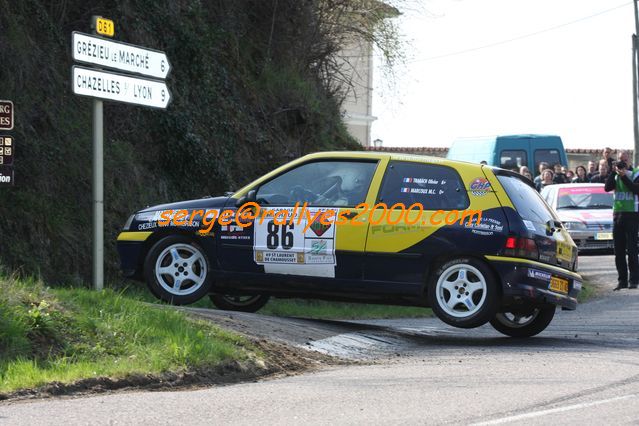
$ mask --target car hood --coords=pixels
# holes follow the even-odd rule
[[[216,197],[210,197],[176,202],[151,206],[137,212],[137,213],[154,212],[152,211],[179,210],[206,209],[221,208],[225,206],[230,197],[228,196],[220,196]]]
[[[562,222],[581,222],[587,224],[591,224],[612,223],[612,209],[589,209],[585,210],[579,209],[561,209],[556,211]]]

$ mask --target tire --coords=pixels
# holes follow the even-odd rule
[[[241,296],[217,294],[211,294],[210,298],[213,304],[219,309],[224,310],[247,312],[253,313],[256,312],[264,306],[269,300],[270,296],[261,295]]]
[[[430,279],[428,287],[428,297],[430,305],[437,316],[444,322],[457,328],[473,328],[478,327],[486,323],[495,316],[500,298],[500,293],[497,280],[493,272],[481,261],[471,258],[459,258],[445,263],[436,268]]]
[[[551,322],[555,314],[555,305],[536,308],[527,315],[519,313],[513,313],[509,312],[496,314],[494,318],[490,320],[490,324],[498,331],[503,334],[511,337],[520,338],[532,337],[542,332]]]
[[[191,239],[184,236],[175,235],[166,237],[160,240],[151,248],[146,257],[144,265],[145,280],[150,291],[159,299],[175,305],[183,305],[193,303],[205,296],[211,288],[212,282],[210,275],[211,270],[209,261],[203,249]],[[178,283],[177,278],[182,278]]]

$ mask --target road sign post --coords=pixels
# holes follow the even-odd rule
[[[95,290],[102,290],[104,283],[104,235],[103,228],[104,210],[103,177],[103,101],[99,99],[93,99],[93,183],[92,187],[93,191],[93,245],[92,249],[94,262],[93,269],[93,284]]]
[[[93,261],[93,286],[97,291],[104,288],[104,224],[103,147],[103,100],[108,100],[164,109],[169,105],[171,95],[165,83],[161,81],[81,66],[72,66],[72,89],[74,94],[93,98],[93,180],[92,184],[93,206],[93,243],[92,247]],[[106,39],[99,36],[72,32],[72,44],[73,60],[83,63],[159,79],[165,79],[172,68],[164,52]],[[113,37],[115,33],[114,21],[95,15],[92,19],[92,28],[94,32],[104,36]]]

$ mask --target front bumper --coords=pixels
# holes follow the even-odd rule
[[[578,274],[561,268],[526,259],[504,257],[498,256],[486,256],[501,278],[503,295],[502,305],[507,306],[513,306],[531,304],[553,304],[569,310],[574,310],[577,306],[577,296],[581,290],[583,281],[582,277]],[[568,284],[566,293],[550,289],[552,281],[565,280]]]
[[[120,267],[124,276],[130,278],[141,280],[143,276],[141,255],[143,251],[144,241],[150,236],[151,232],[123,232],[118,236],[117,243],[117,249],[120,260]]]

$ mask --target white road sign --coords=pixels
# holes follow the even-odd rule
[[[171,98],[170,92],[164,82],[140,78],[77,66],[72,66],[72,86],[74,94],[88,96],[164,109],[168,104]]]
[[[163,79],[167,77],[171,67],[166,54],[162,52],[125,43],[112,41],[78,32],[72,32],[72,45],[73,59],[77,61],[115,69]]]

